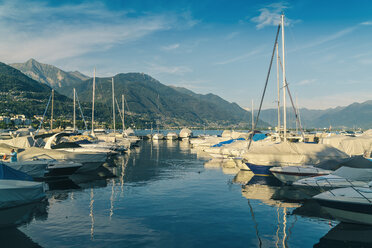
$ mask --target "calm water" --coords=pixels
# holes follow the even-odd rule
[[[161,141],[157,143],[143,141],[138,148],[129,155],[120,156],[115,159],[116,166],[93,174],[74,178],[69,182],[57,182],[50,184],[51,190],[48,194],[48,202],[34,205],[8,213],[0,212],[0,219],[23,216],[20,222],[25,223],[19,227],[2,229],[0,233],[1,247],[314,247],[341,247],[346,244],[359,246],[364,239],[372,236],[372,228],[346,225],[320,218],[323,214],[311,201],[302,205],[295,202],[286,202],[282,200],[292,193],[290,189],[280,186],[275,182],[263,182],[246,172],[239,172],[228,165],[204,165],[205,159],[199,157],[190,150],[187,143],[175,141],[171,142]],[[117,176],[107,178],[111,173]]]

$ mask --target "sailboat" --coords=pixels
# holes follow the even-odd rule
[[[300,142],[305,140],[303,130],[299,120],[297,110],[294,104],[288,85],[286,77],[285,59],[284,30],[284,16],[282,13],[281,17],[281,21],[278,27],[269,68],[261,101],[253,131],[254,132],[258,120],[266,90],[267,85],[269,78],[274,57],[276,50],[277,54],[277,64],[278,76],[279,74],[279,65],[281,65],[282,72],[283,104],[283,129],[280,125],[280,104],[278,104],[278,127],[277,140],[263,144],[258,144],[251,147],[252,139],[249,140],[248,148],[242,156],[246,164],[254,174],[264,176],[272,175],[270,168],[277,166],[301,166],[306,165],[313,166],[325,161],[346,158],[346,154],[330,146],[321,144],[311,144]],[[287,132],[287,105],[286,107],[287,92],[290,99],[296,119],[301,131],[301,136],[294,136]],[[281,28],[282,62],[279,58],[278,45],[279,32]],[[278,79],[278,103],[280,98],[279,89],[279,76]]]

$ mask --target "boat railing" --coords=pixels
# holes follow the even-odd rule
[[[318,184],[318,181],[326,181],[330,187],[334,187],[335,186],[331,184],[333,183],[328,179],[330,178],[320,178],[322,179],[315,180],[315,182],[319,188],[321,188],[325,187],[325,185],[321,186],[323,185]],[[355,185],[349,180],[346,178],[332,178],[332,180],[344,180],[350,184],[350,188],[351,186],[354,190]],[[329,192],[334,196],[335,196],[331,190]]]
[[[365,196],[362,192],[359,192],[361,191],[357,189],[353,186],[350,187],[355,191],[370,203],[372,203],[372,201]]]

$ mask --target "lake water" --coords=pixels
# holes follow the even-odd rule
[[[372,236],[372,229],[364,226],[338,224],[338,222],[322,218],[324,214],[311,201],[303,204],[281,200],[291,193],[289,189],[261,178],[255,178],[248,172],[239,172],[228,166],[204,166],[206,159],[199,157],[190,150],[187,142],[170,141],[143,141],[132,153],[115,158],[115,166],[88,176],[74,177],[73,181],[57,182],[51,183],[47,202],[31,205],[24,209],[13,210],[17,213],[0,212],[0,218],[10,218],[20,213],[24,216],[19,227],[0,229],[1,247],[184,247],[314,247],[340,247],[344,245],[369,246],[362,240]],[[116,176],[107,178],[111,173]]]

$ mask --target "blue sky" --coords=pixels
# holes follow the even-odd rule
[[[43,63],[53,64],[65,70],[78,70],[92,77],[93,67],[97,67],[97,76],[111,76],[121,72],[145,72],[167,85],[183,86],[198,93],[214,93],[230,101],[236,102],[243,107],[249,107],[252,99],[258,104],[266,75],[279,16],[283,10],[286,16],[286,57],[287,79],[292,92],[298,99],[299,106],[316,109],[340,106],[372,99],[372,1],[322,1],[312,0],[290,1],[227,1],[221,0],[189,1],[138,1],[31,1],[9,0],[0,2],[0,61],[7,63],[23,62],[32,57]],[[269,108],[275,106],[276,82],[274,69],[264,107]]]

